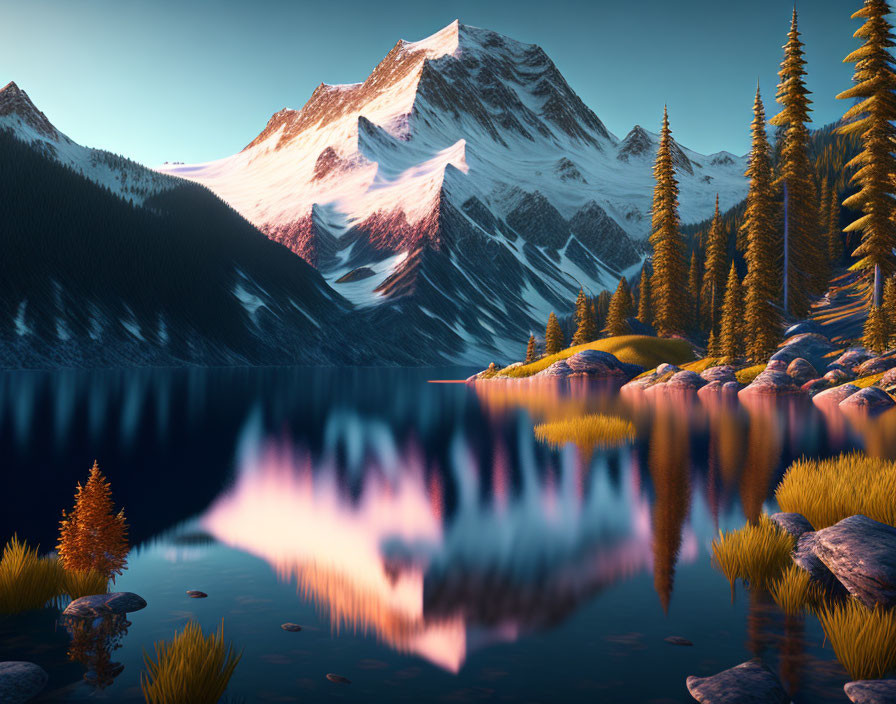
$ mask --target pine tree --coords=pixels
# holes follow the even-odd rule
[[[844,123],[837,132],[843,135],[860,135],[863,149],[848,165],[859,168],[851,180],[862,189],[844,201],[845,206],[863,212],[863,216],[848,226],[845,232],[861,232],[861,243],[852,255],[860,259],[854,266],[873,279],[873,306],[879,306],[883,277],[890,274],[894,267],[893,249],[896,245],[896,228],[893,197],[896,191],[893,176],[896,171],[896,158],[893,153],[896,139],[896,98],[896,75],[892,50],[894,44],[893,27],[887,19],[890,9],[887,0],[865,0],[863,8],[851,15],[866,20],[853,36],[864,40],[863,46],[848,55],[844,61],[855,63],[854,86],[840,94],[838,99],[859,101],[844,114]]]
[[[596,323],[598,330],[602,330],[605,328],[611,300],[611,293],[607,290],[602,290],[598,297],[596,305]]]
[[[743,308],[743,297],[740,280],[734,262],[732,262],[727,282],[720,325],[719,346],[721,355],[727,357],[737,357],[742,356],[744,339],[743,328],[744,313]]]
[[[752,126],[752,147],[746,175],[750,182],[742,228],[747,243],[745,255],[747,274],[744,281],[745,293],[746,355],[757,362],[766,359],[775,349],[779,340],[781,328],[781,318],[773,303],[778,291],[778,272],[777,259],[775,202],[772,178],[771,151],[766,132],[764,105],[757,85]]]
[[[720,354],[720,350],[717,337],[716,338],[715,330],[711,330],[709,334],[707,346],[707,356],[712,357],[719,357],[721,353]]]
[[[650,276],[646,262],[642,267],[639,285],[638,311],[637,318],[641,323],[648,326],[652,326],[653,322],[653,317],[652,294],[650,288]]]
[[[826,255],[825,260],[826,268],[826,280],[830,278],[834,261],[831,255],[830,246],[830,215],[831,189],[828,181],[825,177],[822,181],[820,192],[817,214],[818,222],[817,227],[819,235],[820,244],[822,240],[826,249]]]
[[[534,335],[530,335],[528,340],[525,361],[526,365],[536,361],[537,357],[537,350],[536,343]]]
[[[678,211],[679,188],[675,177],[672,153],[672,140],[667,111],[664,107],[664,113],[659,146],[654,169],[655,184],[652,208],[652,231],[649,239],[653,250],[652,264],[653,274],[651,285],[653,297],[655,326],[659,335],[666,336],[684,331],[686,324],[686,303],[681,294],[687,283],[686,278],[685,247],[681,233]]]
[[[707,239],[702,289],[700,296],[702,303],[702,324],[705,329],[713,329],[718,325],[724,294],[728,264],[727,240],[726,235],[722,226],[719,208],[719,199],[717,194],[714,215]]]
[[[575,318],[577,326],[571,344],[573,346],[584,344],[593,341],[597,335],[596,327],[590,304],[581,287],[575,305]]]
[[[560,352],[565,346],[564,336],[558,320],[554,312],[551,311],[546,328],[545,343],[545,353],[549,356]]]
[[[885,317],[885,323],[888,333],[888,347],[892,347],[896,346],[896,273],[887,278],[884,284],[882,310]]]
[[[690,306],[690,318],[692,323],[691,327],[695,330],[701,329],[701,271],[697,257],[697,251],[693,250],[691,255],[688,280],[688,291]]]
[[[627,319],[632,314],[632,303],[631,294],[626,280],[623,276],[620,280],[616,290],[611,299],[604,331],[608,336],[612,337],[629,334],[630,328]]]
[[[128,550],[128,529],[123,510],[115,513],[109,484],[95,461],[85,486],[77,485],[74,507],[70,513],[63,512],[57,549],[60,562],[66,570],[84,571],[94,570],[113,579],[125,569]]]
[[[872,306],[868,313],[864,326],[863,335],[863,345],[867,348],[877,353],[882,353],[887,349],[890,337],[886,317],[883,310],[880,306]]]
[[[830,199],[828,205],[828,222],[827,226],[828,244],[828,255],[830,260],[835,267],[842,262],[844,252],[843,235],[840,226],[840,205],[836,189],[835,188],[830,191]]]
[[[808,313],[811,295],[817,292],[821,249],[814,240],[816,217],[813,206],[816,201],[813,171],[809,157],[809,132],[807,127],[811,103],[804,79],[806,73],[803,46],[798,29],[797,14],[795,8],[779,74],[780,78],[777,99],[782,106],[781,112],[772,119],[771,123],[781,128],[779,173],[777,183],[784,191],[784,229],[785,233],[784,258],[784,314],[802,318]]]

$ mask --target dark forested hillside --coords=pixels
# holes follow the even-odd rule
[[[110,365],[123,364],[339,363],[349,360],[343,332],[350,307],[329,289],[318,273],[287,249],[267,239],[208,190],[186,182],[147,200],[144,207],[135,207],[5,132],[0,133],[0,366]],[[371,352],[365,344],[359,320],[353,325],[352,362],[373,362],[394,357],[387,351]]]

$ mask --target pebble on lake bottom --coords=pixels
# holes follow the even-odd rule
[[[352,682],[348,678],[332,673],[327,673],[326,678],[332,682],[343,684],[349,684]]]
[[[288,622],[281,625],[281,629],[285,631],[292,632],[297,632],[302,631],[302,626],[297,624]]]
[[[190,598],[207,598],[207,594],[201,591],[197,590],[187,590],[186,593]]]

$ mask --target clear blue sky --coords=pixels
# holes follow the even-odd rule
[[[773,101],[778,67],[793,5],[792,0],[639,0],[460,0],[253,0],[0,0],[0,86],[14,79],[61,130],[80,143],[108,149],[151,165],[167,160],[194,162],[222,157],[238,151],[262,129],[271,114],[282,107],[301,107],[317,84],[362,81],[399,38],[416,41],[456,19],[542,46],[585,102],[621,138],[636,122],[656,132],[664,103],[668,103],[674,135],[684,145],[705,153],[723,150],[746,153],[751,108],[757,77],[768,102]],[[836,120],[845,108],[833,96],[850,84],[851,68],[841,60],[857,44],[851,34],[859,24],[848,17],[861,0],[802,0],[798,6],[809,66],[808,86],[814,92],[816,125]]]

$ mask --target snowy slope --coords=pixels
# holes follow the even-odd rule
[[[0,130],[10,130],[17,138],[72,169],[81,175],[126,200],[132,200],[137,204],[142,204],[145,199],[169,189],[177,185],[177,180],[161,175],[127,159],[105,151],[81,146],[56,129],[43,113],[34,104],[25,91],[21,90],[14,82],[9,82],[0,92]]]
[[[580,284],[593,293],[614,286],[619,274],[640,264],[648,231],[657,135],[637,127],[620,141],[576,95],[541,48],[456,22],[419,42],[400,41],[362,84],[320,85],[301,110],[284,109],[272,116],[264,130],[239,154],[202,165],[165,165],[159,169],[207,185],[257,227],[319,268],[334,288],[364,305],[379,306],[402,300],[402,313],[430,330],[433,343],[456,335],[463,358],[478,361],[491,354],[505,354],[534,328],[541,328],[549,310],[568,311]],[[734,205],[746,194],[745,159],[725,153],[704,156],[680,147],[676,151],[683,222],[698,221],[710,215],[717,192],[723,209]]]

